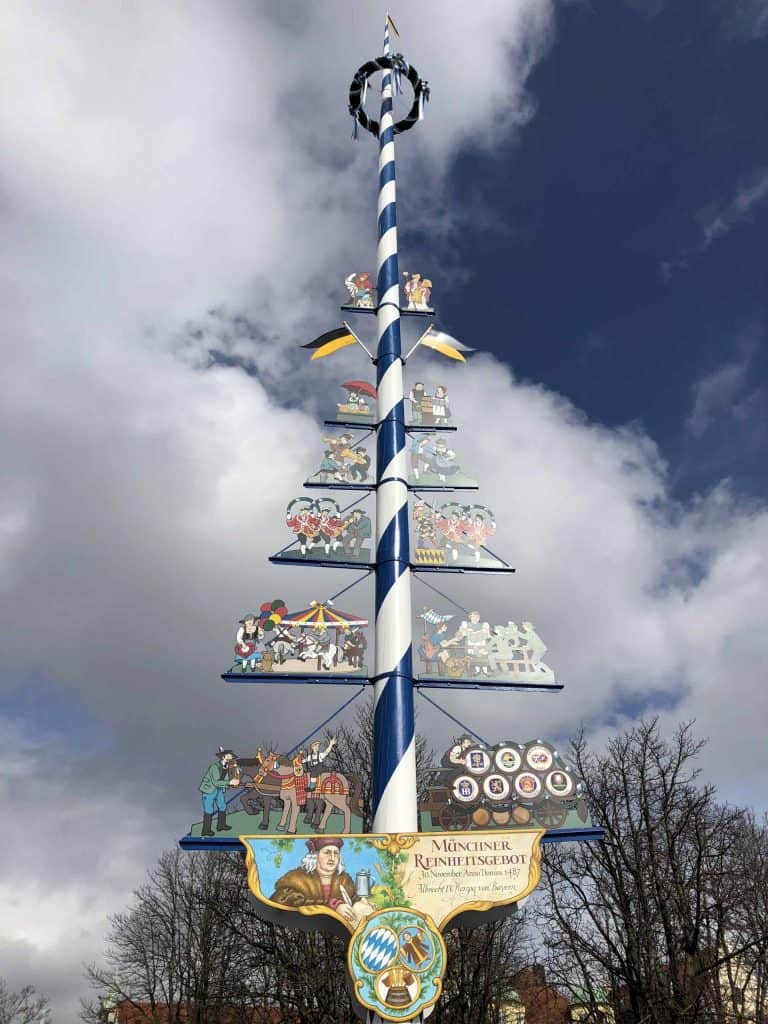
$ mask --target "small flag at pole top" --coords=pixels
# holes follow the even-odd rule
[[[387,14],[386,19],[388,25],[392,30],[397,37],[401,36],[394,22],[389,14]]]
[[[463,353],[470,353],[476,350],[465,345],[457,339],[431,325],[423,334],[418,343],[434,350],[450,358],[460,361],[466,361]]]
[[[315,350],[311,358],[313,360],[325,357],[343,348],[358,342],[357,338],[346,325],[327,332],[310,342],[301,346],[302,348]]]

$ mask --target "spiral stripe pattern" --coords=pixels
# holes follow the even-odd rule
[[[376,525],[377,534],[376,581],[374,763],[373,784],[374,831],[415,831],[418,827],[416,798],[415,745],[412,667],[407,468],[400,328],[395,159],[392,102],[392,72],[383,73],[379,142],[379,172],[377,272],[378,301],[377,318],[378,347],[377,352],[377,492]],[[385,30],[385,55],[390,55],[388,24]]]

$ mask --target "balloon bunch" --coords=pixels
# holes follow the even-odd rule
[[[277,599],[271,602],[265,602],[260,606],[259,625],[265,632],[273,631],[277,625],[281,622],[283,617],[288,614],[288,610],[283,600]]]

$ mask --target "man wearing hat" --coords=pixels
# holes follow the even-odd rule
[[[201,836],[210,837],[214,835],[212,828],[212,817],[215,809],[218,813],[217,818],[217,831],[231,831],[231,826],[226,825],[226,811],[227,807],[225,793],[229,787],[236,787],[240,785],[240,778],[237,772],[230,778],[229,767],[235,760],[233,751],[219,746],[216,756],[217,760],[209,766],[199,786],[202,797],[203,813],[203,825]]]
[[[316,836],[306,841],[308,852],[302,860],[300,867],[290,870],[278,879],[271,900],[287,907],[320,906],[325,905],[337,912],[353,928],[360,919],[373,911],[373,906],[356,894],[355,883],[345,869],[341,853],[344,841],[339,837]]]

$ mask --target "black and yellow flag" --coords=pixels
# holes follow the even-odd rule
[[[346,325],[327,332],[310,342],[302,346],[302,348],[316,350],[310,359],[314,360],[325,357],[345,347],[357,343],[358,339]]]
[[[441,331],[430,325],[417,343],[430,348],[454,360],[465,361],[465,356],[461,353],[470,353],[476,350],[465,345],[457,339],[445,332]]]

